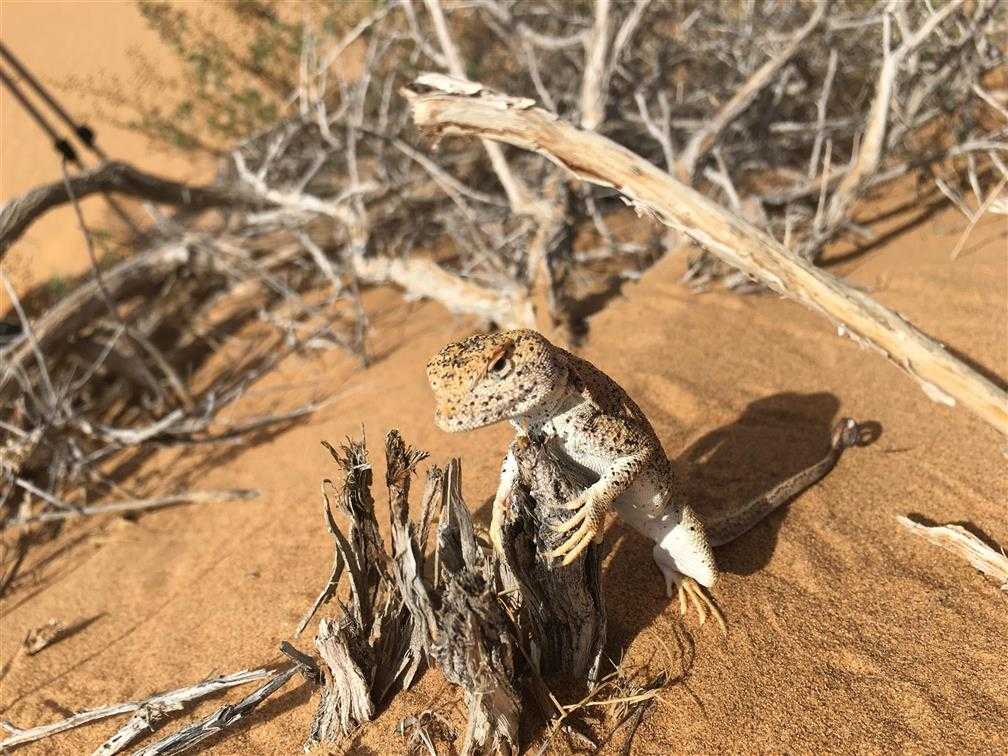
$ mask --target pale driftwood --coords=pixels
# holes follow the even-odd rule
[[[531,301],[525,293],[516,287],[507,284],[500,290],[493,290],[464,279],[444,269],[431,260],[418,257],[403,259],[358,256],[353,259],[353,268],[360,280],[370,284],[393,284],[402,288],[411,296],[429,298],[439,302],[451,311],[469,314],[495,322],[506,328],[522,328],[535,327],[535,312]]]
[[[188,750],[202,742],[243,721],[270,696],[286,685],[300,670],[299,665],[295,664],[272,674],[271,679],[237,703],[225,705],[209,716],[183,728],[168,736],[159,740],[136,752],[135,756],[171,756]]]
[[[34,523],[44,523],[60,521],[78,517],[112,513],[137,512],[181,504],[226,502],[227,501],[243,501],[255,498],[259,495],[259,491],[247,489],[195,491],[172,495],[141,499],[128,500],[56,511],[45,512],[31,516],[13,518],[3,523],[3,529]]]
[[[0,749],[6,749],[54,735],[99,720],[131,712],[137,712],[137,717],[144,717],[147,724],[151,724],[163,712],[181,709],[184,704],[232,687],[268,677],[274,673],[265,669],[243,671],[209,679],[194,685],[154,695],[146,699],[101,707],[81,712],[61,721],[28,729],[18,729],[6,721],[0,724],[10,735],[0,742]],[[134,736],[124,740],[127,736],[118,734],[97,750],[99,754],[111,754],[119,751],[109,749],[119,743],[119,750],[133,740]],[[132,721],[120,733],[132,726]]]
[[[824,0],[818,0],[809,19],[782,51],[762,65],[704,126],[694,132],[677,161],[676,169],[678,178],[686,184],[691,183],[698,163],[712,148],[723,131],[748,108],[759,95],[774,79],[783,67],[793,59],[813,30],[818,26],[825,14],[828,3]]]
[[[476,95],[424,94],[409,93],[415,124],[437,134],[487,136],[542,154],[580,179],[619,190],[637,209],[682,232],[725,261],[786,296],[827,317],[839,331],[863,345],[877,348],[918,383],[930,399],[952,406],[959,402],[1004,434],[1008,434],[1008,395],[892,310],[788,251],[773,238],[604,136],[577,129],[549,112],[480,87]]]
[[[961,526],[953,524],[930,526],[924,525],[904,516],[896,516],[896,520],[905,528],[911,532],[965,560],[979,571],[994,579],[1002,591],[1008,592],[1008,557],[996,551],[976,536]]]

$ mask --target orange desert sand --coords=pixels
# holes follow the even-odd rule
[[[874,445],[848,450],[826,480],[716,555],[725,574],[713,591],[730,624],[726,640],[713,623],[681,622],[677,604],[666,599],[646,541],[612,518],[607,531],[604,582],[609,618],[609,654],[656,670],[670,652],[676,669],[688,664],[686,679],[664,692],[639,729],[632,752],[1007,752],[1008,682],[1005,638],[1008,595],[966,563],[904,531],[894,517],[912,512],[934,521],[970,523],[992,544],[1008,545],[1006,440],[965,410],[937,405],[883,358],[839,337],[822,318],[774,296],[693,295],[678,284],[683,258],[669,257],[656,265],[592,320],[582,353],[623,385],[649,415],[670,456],[684,463],[700,510],[709,512],[753,496],[821,457],[833,422],[842,414],[881,425]],[[329,575],[331,544],[320,517],[319,480],[338,473],[319,440],[339,441],[365,427],[380,482],[382,434],[394,426],[439,464],[461,455],[466,499],[483,523],[510,431],[503,425],[453,437],[435,429],[423,365],[445,342],[471,332],[475,324],[432,303],[406,303],[394,292],[374,289],[366,295],[376,362],[366,370],[341,350],[290,357],[231,412],[245,414],[294,405],[313,396],[336,395],[336,400],[298,426],[256,439],[253,446],[161,450],[129,482],[148,494],[191,488],[255,487],[262,495],[254,501],[179,507],[130,519],[104,517],[69,523],[54,542],[30,549],[17,588],[2,598],[1,662],[11,660],[28,631],[54,619],[83,629],[36,655],[18,657],[1,685],[0,718],[28,728],[87,708],[146,696],[218,674],[280,661],[277,645],[288,638]],[[946,209],[863,255],[832,268],[993,374],[1008,375],[1008,266],[1002,215],[978,224],[958,261],[948,258],[966,222]],[[213,754],[299,752],[318,700],[307,687],[291,684],[237,730],[209,743]],[[436,670],[430,672],[335,752],[398,753],[404,746],[395,726],[402,717],[433,707],[463,733],[461,696]],[[44,76],[66,73],[42,53],[42,20],[57,30],[83,24],[88,10],[73,4],[58,12],[11,2],[3,8],[3,38]],[[117,717],[28,746],[23,752],[73,754],[93,750],[125,721]],[[6,129],[12,106],[4,103],[4,163],[22,150],[55,169],[44,142],[32,133]],[[79,252],[66,208],[29,235],[43,249],[57,238]],[[203,702],[162,728],[161,735],[250,691],[249,686]],[[4,166],[4,198],[54,174],[43,171],[22,182]],[[113,6],[107,13],[143,33],[132,6]],[[100,64],[128,70],[123,38],[118,59]],[[895,199],[869,208],[868,216],[893,206]],[[310,629],[295,643],[311,649]],[[144,160],[147,170],[170,169]]]

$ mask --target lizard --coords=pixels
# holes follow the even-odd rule
[[[703,623],[710,612],[725,631],[724,617],[708,593],[719,575],[711,548],[733,541],[778,507],[823,478],[831,470],[844,449],[860,441],[856,422],[844,417],[834,427],[830,450],[822,459],[734,511],[704,523],[681,494],[681,486],[657,434],[642,410],[612,378],[589,362],[557,346],[536,331],[522,329],[474,335],[448,344],[426,364],[426,375],[436,403],[435,422],[443,431],[460,432],[510,420],[519,435],[544,435],[568,459],[592,474],[596,481],[563,507],[574,514],[555,528],[570,536],[547,554],[569,565],[591,542],[601,543],[606,513],[612,508],[629,525],[655,543],[651,553],[663,576],[667,596],[677,593],[683,616],[692,604]],[[490,540],[500,554],[504,501],[519,472],[510,450],[503,463],[492,510]]]

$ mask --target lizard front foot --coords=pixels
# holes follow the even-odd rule
[[[602,526],[604,522],[605,505],[599,502],[583,501],[581,497],[577,497],[562,508],[579,510],[572,518],[551,527],[557,532],[564,533],[580,523],[580,525],[569,538],[554,549],[545,554],[550,557],[563,557],[563,565],[570,565],[591,542],[600,543],[602,539]]]

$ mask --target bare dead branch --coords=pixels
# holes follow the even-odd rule
[[[512,209],[517,213],[527,212],[531,205],[531,201],[528,190],[523,183],[513,172],[506,159],[500,146],[491,140],[484,140],[483,145],[494,169],[508,197]],[[433,21],[440,46],[445,56],[448,70],[456,78],[465,79],[466,75],[463,63],[449,32],[441,5],[440,0],[424,0]]]
[[[116,754],[143,733],[157,720],[163,717],[167,712],[180,709],[187,703],[232,687],[268,677],[273,673],[265,669],[257,669],[209,679],[194,685],[154,695],[146,699],[101,707],[81,712],[61,721],[29,729],[19,729],[6,722],[0,722],[0,726],[11,734],[0,742],[0,747],[5,749],[31,742],[106,718],[132,712],[137,712],[133,719],[97,750],[99,754]]]
[[[40,523],[60,521],[77,517],[113,513],[136,512],[180,504],[199,503],[212,503],[230,501],[244,501],[258,497],[258,491],[245,489],[225,490],[195,491],[176,495],[121,501],[54,512],[48,512],[25,518],[21,517],[14,518],[4,523],[3,528],[25,525],[31,523]]]
[[[436,133],[487,136],[542,154],[583,180],[617,189],[640,210],[681,231],[725,261],[836,323],[839,333],[876,348],[912,377],[931,399],[950,405],[961,403],[1003,433],[1008,434],[1008,395],[894,312],[862,293],[787,251],[774,239],[605,137],[576,129],[550,113],[502,95],[484,94],[473,96],[435,93],[410,97],[415,124]]]
[[[237,703],[223,706],[213,714],[166,737],[151,744],[137,752],[138,756],[165,756],[181,753],[231,727],[243,721],[269,697],[287,684],[301,669],[296,664],[274,673],[271,679]]]
[[[497,323],[503,327],[535,327],[535,316],[531,302],[521,291],[508,286],[501,291],[490,290],[468,281],[442,268],[432,261],[424,258],[396,259],[381,257],[356,257],[353,261],[354,270],[361,280],[373,284],[394,284],[401,287],[412,296],[429,298],[439,302],[452,311],[473,314]]]
[[[962,0],[952,0],[939,10],[933,13],[919,29],[905,39],[894,52],[885,47],[883,62],[876,85],[875,94],[867,120],[860,147],[850,168],[845,174],[831,197],[823,226],[819,233],[807,242],[805,256],[809,257],[813,254],[809,247],[819,247],[834,235],[849,214],[865,183],[878,169],[882,156],[895,80],[900,67],[909,55],[920,46],[939,24],[962,7]],[[888,25],[888,14],[884,18]]]
[[[752,76],[721,108],[709,123],[695,133],[681,153],[676,165],[677,178],[685,184],[691,183],[697,164],[710,150],[726,127],[739,117],[774,79],[782,68],[794,58],[811,32],[819,25],[827,9],[827,3],[821,0],[815,6],[810,18],[781,52],[763,65]]]
[[[111,192],[155,202],[198,210],[216,207],[254,207],[263,205],[263,198],[239,186],[225,185],[190,186],[141,171],[129,164],[113,161],[76,175],[69,180],[69,191],[66,183],[62,180],[38,187],[22,196],[8,201],[0,210],[0,260],[6,251],[24,232],[34,220],[52,208],[71,201],[71,192],[80,199],[99,192]]]
[[[610,0],[595,0],[592,30],[587,45],[587,51],[584,72],[582,78],[580,101],[581,105],[581,127],[587,130],[595,130],[604,120],[608,85],[606,78],[610,29]]]

